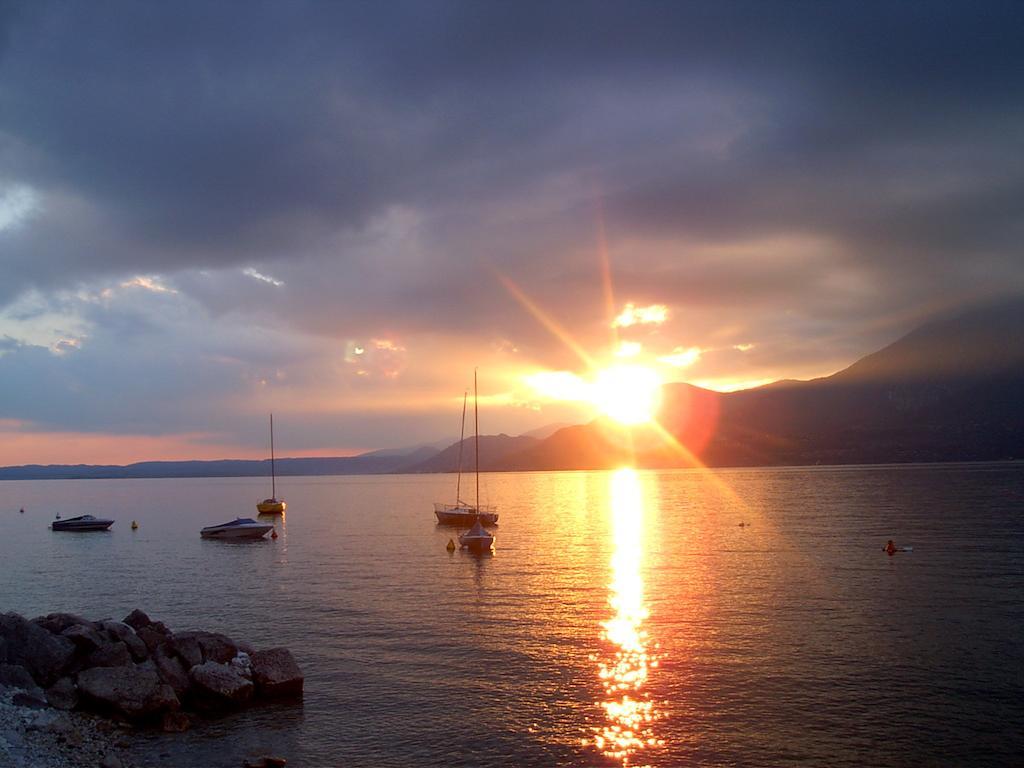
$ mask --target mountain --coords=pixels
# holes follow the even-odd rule
[[[567,427],[573,426],[565,422],[560,422],[546,425],[521,434],[521,436],[534,438],[539,440],[543,440],[549,437],[558,431]]]
[[[608,468],[630,460],[648,467],[693,465],[696,458],[710,466],[876,463],[921,461],[994,460],[1024,457],[1024,319],[1024,300],[1014,300],[937,318],[834,375],[809,381],[785,381],[745,391],[717,393],[680,383],[665,386],[660,421],[683,448],[670,447],[650,431],[632,430],[633,447],[623,443],[623,433],[600,421],[564,429],[505,462],[508,469]]]
[[[31,479],[165,478],[170,477],[203,477],[270,476],[270,460],[220,460],[216,461],[171,461],[143,462],[127,465],[29,465],[0,468],[0,480]],[[392,453],[387,451],[372,452],[350,457],[281,458],[276,460],[275,468],[278,476],[300,476],[362,474],[383,474],[395,472],[410,464],[418,464],[437,454],[437,449],[425,446]]]
[[[659,417],[664,433],[647,427],[624,431],[601,420],[574,426],[552,425],[515,437],[504,434],[479,437],[482,471],[595,469],[612,468],[627,462],[646,467],[791,465],[1024,459],[1024,298],[940,316],[834,375],[809,381],[784,381],[744,391],[720,393],[681,383],[665,385]],[[457,471],[460,443],[441,443],[375,451],[351,457],[277,459],[278,476]],[[218,461],[144,462],[126,466],[38,465],[0,468],[0,479],[269,476],[269,461],[224,460]],[[473,470],[474,438],[467,438],[462,445],[462,471]]]
[[[479,439],[480,445],[481,471],[501,471],[508,468],[510,458],[527,451],[541,442],[535,438],[526,436],[510,436],[503,433],[498,435],[481,435]],[[457,440],[453,445],[425,460],[408,463],[401,471],[413,473],[454,472],[459,469],[460,445]],[[463,440],[461,458],[463,472],[471,472],[474,468],[474,437]]]

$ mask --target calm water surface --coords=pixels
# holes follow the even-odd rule
[[[248,756],[280,753],[296,766],[1022,765],[1024,749],[1024,465],[976,465],[884,468],[505,474],[484,477],[487,500],[501,507],[495,554],[480,558],[444,550],[452,531],[435,527],[430,504],[453,495],[451,476],[283,478],[278,487],[290,505],[277,539],[244,544],[199,540],[199,527],[251,513],[268,488],[259,479],[217,479],[7,482],[0,485],[0,608],[34,615],[59,609],[119,618],[137,606],[176,629],[211,628],[261,646],[288,645],[307,675],[304,704],[270,706],[201,725],[187,734],[138,738],[134,755],[143,765],[237,767]],[[59,534],[45,527],[57,511],[65,516],[91,512],[118,520],[109,534]],[[890,557],[880,550],[890,536],[915,551]]]

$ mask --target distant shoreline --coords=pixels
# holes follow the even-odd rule
[[[676,466],[636,466],[637,471],[695,471],[712,470],[719,471],[776,470],[814,470],[912,468],[972,466],[1001,466],[1024,465],[1024,459],[991,459],[906,462],[872,462],[862,463],[729,465],[698,467]],[[166,479],[228,479],[269,477],[269,473],[242,473],[222,474],[200,473],[166,474],[57,474],[30,474],[15,476],[21,467],[0,467],[0,481],[65,480],[143,480]],[[418,471],[386,471],[289,473],[278,470],[278,477],[342,477],[444,475],[455,474],[454,470]],[[492,468],[482,471],[486,473],[524,473],[605,472],[614,471],[615,467],[593,467],[587,468],[543,469],[511,469]],[[93,465],[51,465],[55,468],[91,468]],[[48,469],[48,465],[24,465],[29,468]],[[115,468],[102,465],[94,465],[101,470]],[[135,465],[124,465],[128,468]]]

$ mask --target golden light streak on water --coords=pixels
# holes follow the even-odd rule
[[[598,673],[606,696],[600,704],[605,713],[606,725],[596,729],[593,745],[606,756],[620,762],[625,767],[634,765],[633,760],[646,749],[664,744],[655,734],[654,723],[660,716],[655,702],[645,690],[651,670],[658,666],[658,654],[649,650],[650,639],[643,625],[648,616],[644,598],[644,585],[641,569],[643,561],[644,507],[641,483],[635,469],[619,469],[611,477],[611,499],[612,533],[615,549],[611,562],[611,577],[609,603],[614,613],[602,626],[601,638],[610,646],[598,663]]]

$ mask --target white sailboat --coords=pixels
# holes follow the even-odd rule
[[[479,429],[477,399],[477,378],[476,371],[474,371],[475,431],[475,442],[476,512],[473,516],[472,526],[469,531],[458,535],[460,547],[476,552],[489,551],[493,546],[495,536],[483,528],[483,517],[480,513],[479,499],[480,495],[479,472]],[[498,514],[494,513],[494,521],[496,522]]]
[[[270,417],[270,441],[271,463],[272,485],[272,496],[262,501],[257,503],[257,509],[260,514],[281,514],[285,512],[287,505],[285,501],[276,499],[276,478],[274,448],[273,423],[273,416],[271,412]]]
[[[450,525],[468,528],[478,521],[485,525],[497,525],[498,514],[494,506],[480,506],[479,501],[479,438],[478,415],[478,399],[476,379],[476,372],[474,372],[474,405],[477,463],[477,504],[469,504],[461,499],[462,456],[464,443],[466,408],[468,393],[464,393],[464,400],[462,416],[462,428],[460,433],[456,500],[454,504],[438,502],[434,502],[434,510],[438,523],[442,525]]]

